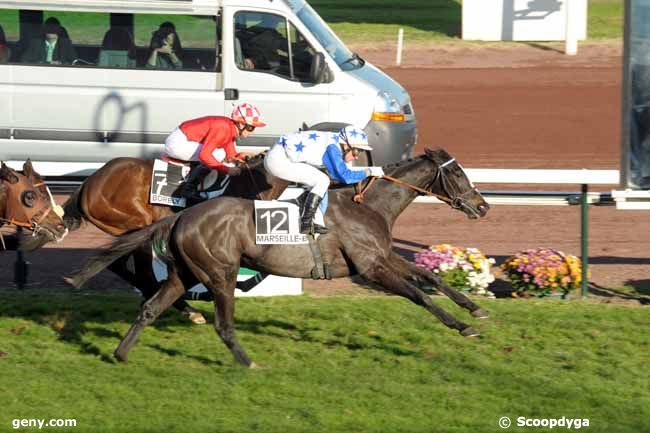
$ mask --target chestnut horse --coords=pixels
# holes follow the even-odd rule
[[[117,360],[125,361],[140,332],[185,292],[183,285],[189,274],[202,283],[213,293],[215,308],[214,328],[239,363],[251,367],[255,366],[236,338],[234,324],[234,293],[239,265],[260,271],[288,277],[310,278],[314,262],[308,245],[256,245],[254,202],[233,197],[205,202],[139,231],[121,237],[105,252],[90,261],[84,269],[67,280],[77,287],[118,258],[153,241],[166,243],[169,277],[154,296],[143,305],[141,312],[115,352]],[[450,328],[456,329],[464,336],[476,336],[477,332],[436,305],[413,281],[431,283],[475,317],[487,317],[486,313],[464,295],[449,287],[436,275],[417,267],[392,251],[392,228],[396,219],[420,192],[433,193],[471,218],[484,217],[490,207],[468,179],[459,164],[443,149],[427,150],[423,156],[384,168],[385,173],[395,181],[379,180],[366,193],[365,202],[358,204],[352,201],[354,193],[350,187],[330,191],[329,207],[325,217],[329,232],[318,238],[324,261],[328,263],[333,277],[337,278],[358,274],[391,293],[402,296],[423,307]]]
[[[23,174],[18,172],[7,166],[4,162],[0,162],[0,227],[6,225],[20,227],[27,231],[19,239],[13,236],[4,239],[0,233],[0,250],[5,249],[31,251],[41,246],[33,240],[37,237],[51,241],[61,241],[68,232],[63,221],[63,210],[55,203],[51,194],[43,179],[33,168],[31,161],[27,160],[23,165]]]
[[[71,230],[78,229],[83,221],[88,221],[103,231],[114,236],[140,229],[174,213],[180,209],[161,205],[153,205],[149,203],[150,189],[154,161],[134,158],[117,158],[110,161],[86,179],[80,187],[68,200],[64,205],[66,226]],[[259,154],[249,159],[241,165],[242,174],[231,179],[223,195],[244,198],[270,200],[279,197],[289,183],[267,173],[263,165],[264,154]],[[153,271],[152,262],[153,255],[150,248],[143,248],[131,254],[132,266],[128,266],[129,256],[111,265],[110,270],[134,286],[140,289],[147,300],[160,288]],[[195,323],[206,323],[202,315],[181,299],[173,305],[188,316]]]

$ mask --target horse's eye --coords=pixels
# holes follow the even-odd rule
[[[24,205],[25,206],[29,208],[33,207],[37,197],[35,192],[33,191],[24,191],[21,196],[21,200]]]

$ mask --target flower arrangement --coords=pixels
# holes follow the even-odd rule
[[[494,297],[493,293],[487,290],[488,286],[495,279],[490,269],[495,262],[493,258],[486,258],[477,248],[461,248],[452,246],[448,244],[433,245],[423,252],[415,254],[415,264],[420,267],[439,275],[448,284],[455,289],[468,291],[476,294]]]
[[[536,248],[522,251],[509,258],[502,264],[501,268],[510,281],[515,291],[513,295],[517,296],[523,293],[530,293],[542,296],[547,295],[561,294],[565,296],[570,290],[579,288],[581,284],[581,264],[578,258],[550,248]]]

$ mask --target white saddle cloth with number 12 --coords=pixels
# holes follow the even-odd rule
[[[293,203],[285,201],[265,201],[255,200],[256,244],[307,244],[308,240],[307,235],[300,233],[300,211],[299,206]]]

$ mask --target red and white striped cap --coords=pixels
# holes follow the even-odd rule
[[[242,103],[234,108],[231,117],[235,123],[251,125],[257,127],[263,127],[267,125],[261,121],[261,116],[260,112],[258,108],[248,103]]]

